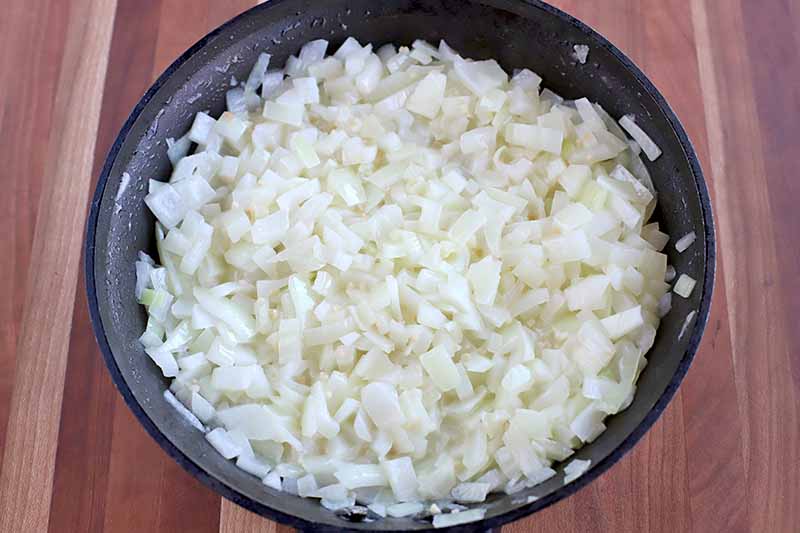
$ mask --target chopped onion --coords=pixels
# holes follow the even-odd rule
[[[675,247],[678,252],[681,253],[687,249],[696,239],[696,235],[694,231],[693,231],[681,237],[675,244]]]
[[[263,78],[261,86],[261,94],[262,98],[268,98],[274,95],[277,90],[281,85],[284,79],[284,73],[280,70],[274,70],[272,71],[267,71]]]
[[[630,333],[644,324],[644,319],[641,306],[637,306],[621,312],[607,317],[601,320],[601,323],[608,333],[611,340],[616,340],[621,337]]]
[[[355,497],[351,496],[343,500],[335,500],[321,499],[320,504],[327,509],[332,511],[336,511],[341,509],[345,509],[354,505],[355,505]]]
[[[187,135],[166,144],[173,170],[166,181],[150,179],[145,203],[155,216],[160,266],[143,253],[136,261],[134,295],[147,309],[147,327],[140,337],[145,353],[173,383],[165,398],[196,428],[214,427],[205,438],[225,457],[272,489],[319,500],[325,509],[352,511],[356,501],[381,516],[413,516],[430,509],[436,528],[481,519],[485,512],[451,502],[483,503],[491,491],[517,492],[554,477],[553,462],[566,460],[581,443],[594,441],[605,429],[605,418],[629,405],[659,321],[671,308],[670,273],[663,250],[669,239],[650,218],[656,197],[638,147],[652,160],[661,152],[629,116],[620,120],[621,129],[600,106],[585,98],[569,101],[542,87],[542,78],[525,68],[510,78],[494,60],[474,61],[460,56],[442,41],[437,48],[419,39],[409,47],[363,45],[350,37],[329,57],[327,40],[308,42],[278,70],[260,53],[244,83],[224,87],[227,109],[218,118],[198,112]],[[688,298],[695,281],[682,274],[673,291]],[[575,460],[565,468],[569,482],[589,465]],[[692,244],[694,231],[676,242],[679,253]],[[574,45],[576,61],[585,62],[589,47]]]
[[[302,122],[304,113],[303,103],[281,103],[268,101],[265,105],[263,113],[263,117],[279,123],[283,123],[292,126],[300,126]]]
[[[210,136],[216,123],[215,119],[203,112],[198,112],[195,116],[192,126],[187,135],[188,139],[192,142],[203,145],[208,144]]]
[[[180,223],[186,213],[188,208],[185,203],[184,199],[175,188],[168,184],[165,185],[150,193],[145,198],[145,202],[151,211],[161,223],[168,229],[172,229]]]
[[[440,528],[463,524],[480,520],[485,516],[486,510],[487,509],[477,508],[455,513],[453,512],[445,514],[438,514],[433,517],[433,524],[434,528]]]
[[[658,317],[662,318],[668,314],[671,309],[672,297],[672,293],[666,293],[659,299],[656,312]]]
[[[282,490],[282,483],[280,475],[275,470],[271,470],[262,480],[262,483],[267,486],[275,490],[280,491]]]
[[[685,274],[681,274],[675,284],[673,291],[674,292],[684,298],[689,298],[695,286],[696,282],[693,278]]]
[[[677,274],[676,270],[675,269],[672,265],[668,265],[666,270],[665,275],[664,281],[669,283],[670,282],[674,280]]]
[[[433,381],[440,390],[444,392],[455,388],[459,381],[458,371],[449,354],[444,346],[440,345],[420,356],[420,362]]]
[[[172,407],[176,409],[181,416],[191,425],[197,429],[205,433],[206,429],[202,422],[188,409],[167,389],[164,393],[164,398]]]
[[[573,57],[582,65],[586,63],[590,49],[588,45],[581,44],[573,45]]]
[[[177,140],[170,138],[167,139],[167,146],[168,144],[167,154],[173,167],[175,167],[178,161],[187,155],[188,155],[192,142],[188,135],[188,133]]]
[[[574,459],[564,467],[565,474],[564,483],[566,484],[575,480],[588,470],[591,464],[591,460],[584,460]]]
[[[408,502],[404,503],[400,503],[388,506],[385,513],[389,516],[397,518],[414,515],[419,513],[424,510],[424,505],[420,502]]]
[[[696,311],[691,311],[686,317],[683,323],[680,331],[678,337],[679,340],[682,339],[685,333],[688,329],[696,315]]]
[[[241,454],[242,448],[231,438],[229,433],[224,428],[217,428],[206,434],[206,438],[209,442],[224,458],[229,459],[235,458]]]
[[[226,109],[231,112],[238,113],[247,112],[247,107],[245,97],[245,89],[238,87],[230,90],[226,93]]]
[[[485,501],[487,495],[491,488],[490,483],[479,483],[462,483],[453,488],[451,495],[455,501],[463,503],[475,503]]]
[[[403,502],[414,501],[418,499],[417,492],[418,484],[412,461],[410,457],[400,457],[402,458],[386,461],[382,463],[387,478],[394,494],[398,501]]]
[[[236,466],[240,469],[252,475],[263,479],[270,473],[270,466],[261,459],[253,455],[240,455],[236,461]]]
[[[344,464],[336,470],[335,475],[336,479],[344,486],[349,489],[354,489],[364,487],[384,486],[388,484],[384,471],[380,465],[370,464]]]
[[[619,122],[622,127],[641,147],[650,161],[654,161],[661,155],[662,151],[652,140],[634,121],[634,116],[626,115],[621,118]]]
[[[537,151],[544,151],[556,154],[560,154],[562,149],[563,139],[563,132],[559,130],[535,125],[530,125],[515,123],[511,123],[506,126],[504,135],[506,139],[510,144],[520,146]]]
[[[209,423],[216,417],[216,410],[211,402],[210,402],[197,392],[192,392],[190,403],[190,408],[193,414],[203,423]],[[207,368],[207,363],[204,354],[200,353],[190,357],[198,357],[198,362],[193,369]],[[183,371],[188,369],[183,365],[185,365],[188,358],[184,357],[179,362]]]
[[[368,509],[378,515],[382,517],[387,517],[387,507],[385,504],[377,503],[372,504],[368,505]]]
[[[261,53],[258,57],[256,62],[250,72],[246,81],[245,86],[245,90],[255,91],[261,84],[266,73],[271,57],[269,54]]]
[[[446,75],[436,72],[432,72],[419,82],[415,89],[406,102],[406,107],[413,112],[430,119],[434,118],[438,112],[444,97],[447,78]]]

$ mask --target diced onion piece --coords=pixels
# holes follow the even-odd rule
[[[201,431],[205,431],[206,429],[202,422],[195,416],[193,412],[188,409],[167,389],[164,393],[165,400],[192,426]]]
[[[444,97],[447,79],[446,75],[436,72],[432,72],[419,82],[417,86],[406,102],[406,107],[411,111],[430,119],[434,118],[438,112]]]
[[[178,365],[173,355],[169,352],[160,347],[146,348],[145,351],[150,358],[158,365],[165,377],[176,377],[178,374]]]
[[[304,113],[304,108],[303,104],[283,104],[275,102],[267,101],[264,106],[263,117],[281,123],[287,124],[291,126],[301,126]]]
[[[592,251],[585,233],[580,230],[576,230],[562,236],[541,241],[544,249],[550,261],[557,264],[582,260],[587,259],[592,255]]]
[[[374,464],[345,464],[338,468],[335,473],[336,479],[348,489],[354,489],[363,487],[386,486],[388,483],[384,470],[380,465]]]
[[[433,517],[433,524],[434,528],[443,528],[482,520],[487,510],[483,508],[476,508],[465,511],[438,514]]]
[[[292,148],[295,152],[305,168],[314,168],[321,162],[316,152],[311,144],[299,135],[297,135],[292,138]]]
[[[478,96],[482,96],[492,89],[501,87],[507,83],[508,77],[495,60],[473,61],[456,60],[453,65],[454,73],[463,84],[471,91]]]
[[[476,503],[485,501],[487,495],[491,488],[490,483],[480,483],[475,482],[471,483],[462,483],[453,488],[451,495],[455,501],[463,503]]]
[[[257,456],[245,455],[240,455],[236,461],[236,466],[240,469],[256,477],[263,479],[270,473],[270,465]]]
[[[420,362],[425,370],[439,389],[444,392],[454,389],[459,384],[459,376],[458,371],[450,355],[444,346],[440,345],[420,356]]]
[[[599,275],[592,275],[575,282],[564,291],[568,307],[572,311],[583,310],[595,310],[604,308],[606,291],[609,285],[610,281],[607,276]]]
[[[434,328],[438,328],[442,327],[447,323],[447,319],[443,313],[427,302],[424,301],[420,303],[417,314],[417,320],[420,324]]]
[[[668,283],[674,280],[676,276],[677,273],[675,269],[672,265],[668,265],[666,270],[665,272],[665,276],[664,281]]]
[[[674,292],[684,298],[689,298],[696,284],[696,280],[689,276],[685,274],[681,274],[675,284],[673,291]]]
[[[313,497],[318,497],[324,499],[336,501],[337,500],[344,500],[349,497],[347,488],[340,484],[332,484],[318,489],[310,495]]]
[[[696,239],[696,235],[694,231],[693,231],[681,237],[675,244],[675,247],[678,252],[681,253],[687,249],[688,249],[695,240]]]
[[[400,503],[388,506],[385,513],[389,516],[397,518],[414,515],[423,511],[424,505],[420,502],[408,502],[404,503]]]
[[[208,144],[209,138],[216,122],[212,117],[207,114],[199,111],[196,115],[192,126],[188,133],[188,139],[192,142],[200,144]]]
[[[380,428],[388,428],[402,424],[405,420],[405,416],[403,415],[395,388],[391,385],[380,382],[374,382],[368,384],[361,389],[361,402],[366,412],[374,424]]]
[[[403,502],[411,502],[418,500],[417,490],[418,486],[417,479],[412,461],[409,457],[400,457],[402,458],[384,461],[382,464],[387,479],[398,501]]]
[[[263,98],[270,98],[282,84],[284,77],[282,70],[269,70],[264,76],[262,81],[261,94]]]
[[[192,142],[187,133],[176,141],[169,138],[167,139],[168,147],[167,154],[173,167],[175,167],[178,161],[187,155],[188,155]]]
[[[644,324],[644,319],[642,313],[641,306],[637,306],[610,316],[601,320],[601,323],[608,333],[611,339],[615,340],[635,330]]]
[[[665,316],[669,313],[671,309],[672,299],[672,293],[667,292],[658,301],[656,313],[659,318],[663,318]]]
[[[500,280],[500,272],[502,265],[500,261],[488,256],[481,260],[471,265],[468,272],[467,277],[470,282],[477,303],[487,305],[492,305],[495,299]]]
[[[247,111],[247,102],[245,96],[245,88],[237,87],[226,92],[226,109],[231,112],[236,113],[242,113]]]
[[[503,390],[513,394],[516,394],[526,389],[531,382],[532,374],[528,368],[519,364],[509,368],[502,380],[501,383]]]
[[[588,470],[591,464],[591,460],[584,460],[574,459],[564,467],[565,474],[564,483],[566,484],[575,480]]]
[[[210,423],[216,415],[216,411],[213,405],[201,395],[197,392],[193,392],[191,398],[191,405],[190,403],[191,410],[202,423]]]
[[[605,128],[602,119],[590,101],[586,98],[575,100],[575,106],[584,124],[586,124],[592,130],[604,130]]]
[[[145,203],[151,211],[156,217],[167,229],[171,229],[179,224],[188,210],[183,198],[175,188],[168,184],[166,184],[145,196]]]
[[[261,85],[269,64],[271,56],[265,53],[261,53],[258,57],[257,60],[249,74],[245,84],[245,89],[253,91]]]
[[[496,143],[496,130],[492,127],[477,128],[468,131],[461,135],[460,140],[460,145],[461,151],[465,154],[471,154],[484,151],[493,151]]]
[[[678,337],[679,340],[683,338],[684,335],[693,321],[696,315],[696,311],[692,311],[688,313],[683,323],[680,331]]]
[[[555,214],[553,218],[556,225],[564,231],[570,231],[578,228],[588,223],[592,220],[593,216],[592,212],[582,204],[578,203],[572,203],[561,209]]]
[[[549,152],[555,154],[561,154],[563,139],[563,132],[559,130],[532,125],[515,123],[511,123],[506,126],[504,134],[507,141],[511,144],[524,147],[532,150]]]
[[[273,490],[282,491],[282,486],[280,474],[274,470],[272,470],[262,479],[262,483],[268,487],[272,488]]]
[[[642,129],[634,122],[634,118],[629,115],[625,115],[618,121],[622,127],[641,147],[650,161],[654,161],[661,155],[662,151]]]
[[[581,44],[573,45],[573,57],[582,65],[586,63],[590,49],[589,45]]]
[[[355,504],[355,497],[351,496],[343,500],[335,500],[321,499],[320,504],[327,509],[331,511],[336,511],[341,509],[345,509],[351,507]]]
[[[241,138],[248,126],[247,122],[240,119],[236,114],[226,111],[220,117],[215,125],[216,131],[224,138],[235,143]]]
[[[204,435],[208,441],[224,458],[229,459],[237,457],[242,451],[241,447],[231,438],[229,433],[224,428],[217,428]]]
[[[297,480],[297,487],[298,495],[302,497],[308,497],[316,493],[318,487],[316,480],[314,476],[310,474],[302,477]]]
[[[479,230],[486,224],[487,220],[486,216],[477,211],[471,210],[467,210],[457,219],[449,231],[454,241],[464,244]]]

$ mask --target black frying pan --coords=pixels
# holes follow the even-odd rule
[[[647,163],[659,196],[655,218],[674,239],[695,230],[698,241],[682,255],[668,245],[669,263],[699,281],[690,299],[674,298],[672,312],[663,320],[632,406],[607,420],[607,431],[576,454],[577,459],[591,459],[592,468],[574,483],[564,486],[561,465],[557,476],[540,485],[512,496],[493,495],[485,505],[488,509],[484,520],[457,528],[464,531],[486,530],[535,512],[571,494],[604,472],[636,443],[661,414],[685,374],[700,341],[710,307],[715,265],[714,233],[709,197],[697,157],[681,124],[657,89],[624,54],[583,23],[538,0],[324,0],[273,0],[244,13],[206,36],[174,62],[141,99],[122,129],[105,162],[91,206],[85,251],[88,300],[94,329],[112,378],[139,421],[168,454],[210,488],[251,511],[301,529],[398,531],[430,529],[431,523],[407,518],[355,524],[322,508],[316,500],[303,499],[271,490],[217,454],[197,430],[186,423],[162,398],[167,382],[136,340],[145,328],[146,314],[134,299],[136,253],[143,249],[155,257],[154,220],[144,203],[148,178],[164,178],[171,173],[164,139],[183,135],[199,110],[221,113],[231,76],[244,80],[259,52],[268,51],[279,66],[305,42],[322,37],[331,41],[331,50],[350,35],[363,42],[409,44],[418,37],[436,43],[443,38],[466,57],[497,59],[507,71],[526,66],[543,77],[545,86],[567,98],[590,97],[616,117],[632,112],[665,153],[654,163]],[[574,44],[590,45],[588,61],[582,66],[572,57]],[[122,172],[130,173],[131,182],[117,200]],[[678,338],[688,312],[698,312],[683,336]],[[538,496],[537,501],[526,503],[528,496]]]

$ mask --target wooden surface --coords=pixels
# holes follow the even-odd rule
[[[633,58],[663,92],[684,123],[702,159],[714,203],[719,245],[718,276],[712,314],[699,354],[679,392],[657,424],[627,457],[587,488],[531,518],[504,528],[514,532],[750,531],[789,532],[800,529],[800,208],[800,184],[796,162],[800,136],[800,3],[796,0],[561,0],[554,3],[598,29]],[[253,4],[254,0],[5,0],[0,24],[0,186],[0,242],[4,251],[0,264],[0,492],[0,532],[270,532],[283,529],[222,500],[180,469],[141,429],[110,382],[90,330],[81,271],[81,243],[88,197],[106,152],[127,114],[150,83],[178,54],[212,28]]]

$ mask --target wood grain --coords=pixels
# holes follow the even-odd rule
[[[781,312],[786,297],[796,301],[798,294],[798,279],[782,276],[785,262],[790,269],[797,252],[776,239],[777,230],[796,217],[792,209],[777,213],[772,209],[770,189],[778,186],[767,171],[767,164],[773,157],[767,133],[772,127],[762,121],[770,115],[758,114],[758,101],[769,108],[774,121],[776,116],[797,108],[797,101],[790,94],[798,85],[797,73],[773,94],[756,93],[753,70],[763,57],[761,45],[731,38],[739,31],[745,32],[750,25],[760,24],[762,35],[768,32],[777,40],[787,38],[787,44],[797,44],[792,31],[776,33],[776,29],[785,28],[783,7],[779,3],[765,21],[743,2],[742,9],[729,10],[712,3],[705,6],[698,4],[693,10],[700,34],[728,36],[729,46],[721,48],[706,40],[697,48],[702,62],[701,79],[705,82],[704,101],[708,116],[708,135],[715,139],[711,168],[718,209],[722,257],[727,270],[724,274],[725,286],[737,295],[737,305],[728,306],[738,409],[742,438],[741,456],[745,472],[744,496],[738,509],[745,514],[750,528],[761,528],[765,531],[788,531],[798,525],[797,485],[800,475],[797,455],[800,450],[800,422],[798,418],[798,381],[792,377],[792,363],[798,356],[789,349],[797,346],[796,318]],[[797,186],[780,188],[780,193],[788,196],[798,191]],[[777,71],[787,67],[777,55],[772,68]],[[770,220],[772,224],[751,224],[750,219]],[[791,129],[787,127],[782,135],[792,135]],[[752,317],[770,317],[762,322]],[[744,78],[752,83],[739,83]]]
[[[21,323],[33,231],[53,118],[53,107],[67,26],[53,21],[65,19],[66,5],[57,1],[24,2],[17,0],[4,5],[5,15],[0,18],[0,85],[5,90],[0,110],[0,150],[3,162],[2,172],[4,194],[0,195],[0,221],[4,230],[0,239],[3,245],[4,260],[0,262],[0,289],[7,297],[0,300],[0,315],[3,319],[0,325],[0,466],[2,461],[5,428],[7,424],[15,371],[16,349]],[[13,23],[31,29],[25,32],[12,31]],[[38,24],[42,19],[49,23]]]
[[[85,210],[89,189],[111,142],[138,98],[161,71],[198,38],[257,0],[117,0],[46,0],[6,0],[0,23],[0,81],[6,90],[0,109],[0,154],[2,158],[0,208],[4,253],[0,266],[0,340],[0,532],[119,532],[282,533],[289,530],[222,500],[183,471],[142,430],[111,384],[90,330],[79,261]],[[800,194],[793,157],[800,137],[800,3],[793,0],[597,0],[560,0],[553,3],[594,26],[633,58],[659,87],[682,120],[702,160],[714,204],[720,254],[716,290],[707,333],[684,384],[657,424],[624,460],[579,493],[505,530],[569,533],[601,531],[721,531],[792,532],[800,521],[800,329],[795,326],[800,309]]]
[[[59,435],[59,445],[56,459],[51,517],[49,528],[50,532],[71,531],[99,532],[104,530],[106,509],[114,510],[114,503],[107,498],[113,435],[109,428],[113,427],[115,413],[126,409],[109,377],[90,328],[86,298],[76,297],[75,303],[64,394],[64,405],[72,407],[63,411]],[[120,2],[117,9],[107,74],[92,175],[94,182],[99,172],[107,151],[129,111],[146,88],[152,72],[153,42],[148,36],[149,26],[158,24],[158,3],[139,1],[134,9],[130,3]],[[82,295],[85,290],[83,276],[77,276],[77,294]],[[127,23],[135,16],[144,23],[138,26]],[[143,463],[141,453],[136,460],[143,469],[152,466]]]
[[[100,108],[100,96],[104,82],[116,2],[112,0],[90,0],[72,3],[66,23],[66,35],[56,91],[52,129],[59,133],[52,138],[46,157],[45,174],[47,184],[40,197],[30,260],[15,371],[15,377],[6,432],[2,473],[0,477],[0,531],[42,531],[48,526],[55,456],[58,442],[58,422],[61,412],[67,348],[75,296],[75,277],[79,270],[84,208],[88,196]]]

